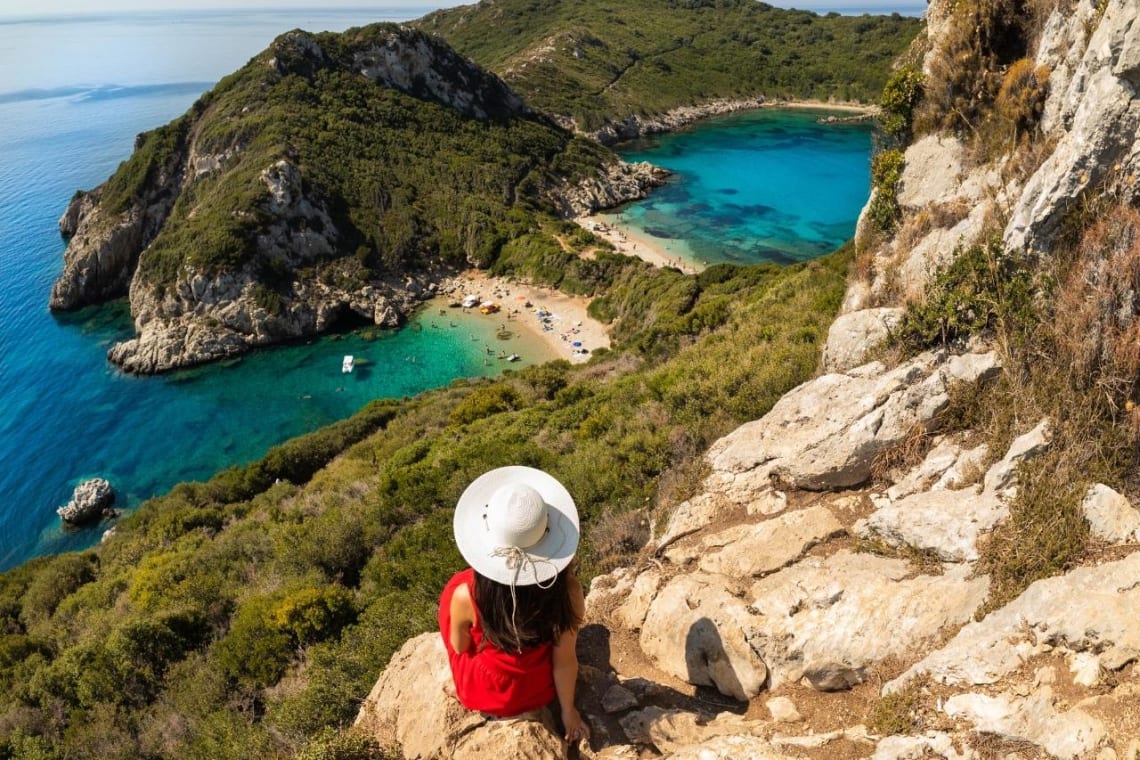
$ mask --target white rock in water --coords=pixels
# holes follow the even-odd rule
[[[114,500],[114,492],[109,482],[101,478],[94,478],[81,483],[75,488],[72,498],[67,505],[58,508],[57,512],[64,521],[71,524],[79,524],[93,520],[106,514]]]

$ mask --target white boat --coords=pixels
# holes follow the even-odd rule
[[[342,363],[342,373],[350,373],[354,370],[355,362],[353,355],[344,355]]]
[[[506,357],[507,362],[513,362],[518,361],[521,359],[520,355],[516,353],[513,353]]]
[[[467,295],[462,302],[462,306],[465,308],[473,308],[479,304],[481,299],[476,295]]]

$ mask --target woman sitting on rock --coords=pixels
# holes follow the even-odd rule
[[[466,707],[494,717],[514,717],[543,708],[557,699],[567,742],[575,743],[589,737],[589,729],[573,704],[577,674],[576,639],[584,614],[584,594],[571,566],[579,539],[579,520],[572,496],[555,478],[540,470],[514,465],[493,470],[472,481],[459,500],[453,520],[457,546],[470,567],[456,574],[447,584],[440,599],[439,622],[459,700]]]

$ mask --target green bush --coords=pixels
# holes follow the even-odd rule
[[[913,124],[914,111],[923,97],[924,78],[921,71],[912,67],[904,67],[897,70],[887,81],[884,87],[880,101],[882,112],[881,122],[883,130],[890,136],[903,142],[910,136]]]
[[[1032,302],[1036,289],[1033,272],[1026,257],[1018,253],[1005,251],[998,240],[956,251],[950,264],[938,270],[928,282],[923,302],[910,304],[897,331],[902,342],[912,350],[956,344],[974,334],[1001,329],[1009,338],[1026,333],[1038,321]]]
[[[340,732],[328,729],[312,739],[296,756],[296,760],[384,760],[388,757],[374,739],[352,732]]]

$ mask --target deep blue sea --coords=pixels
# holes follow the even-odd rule
[[[461,377],[500,371],[484,362],[483,345],[494,340],[495,321],[452,326],[427,314],[399,333],[372,329],[252,354],[238,361],[150,378],[123,376],[104,360],[108,345],[131,335],[132,325],[124,301],[60,317],[46,309],[51,284],[62,268],[63,245],[56,222],[74,191],[99,185],[129,155],[135,135],[180,116],[204,90],[264,48],[276,35],[289,29],[338,30],[374,21],[418,18],[430,7],[378,10],[225,11],[96,15],[0,21],[0,570],[39,554],[86,547],[98,540],[107,523],[83,530],[63,530],[55,512],[81,478],[109,477],[127,508],[184,480],[203,480],[224,467],[258,459],[274,444],[348,416],[375,397],[411,395]],[[779,242],[767,231],[760,246],[794,259],[828,251],[852,233],[855,212],[866,194],[869,141],[861,131],[831,128],[816,133],[813,120],[780,116],[775,127],[761,121],[717,121],[638,149],[640,155],[678,170],[678,181],[640,207],[650,229],[688,239],[698,255],[713,258],[722,239],[754,258],[754,216],[768,217],[799,241]],[[793,151],[784,169],[744,169],[747,154],[761,152],[778,165],[780,151]],[[828,186],[802,189],[797,180],[818,174],[805,158],[809,142]],[[344,353],[364,360],[351,376],[339,372]],[[779,183],[775,198],[752,197],[752,188]],[[814,217],[803,208],[832,206],[842,213]],[[760,135],[750,148],[731,147],[751,131]],[[682,168],[690,159],[706,176]]]
[[[66,502],[77,481],[94,475],[110,478],[128,508],[182,480],[205,479],[221,468],[258,459],[275,443],[348,416],[374,397],[411,395],[461,377],[499,371],[484,364],[482,347],[497,325],[434,329],[425,314],[420,327],[397,332],[369,330],[247,356],[239,362],[151,378],[123,376],[104,360],[108,346],[133,332],[125,302],[55,317],[46,308],[51,285],[61,269],[64,246],[55,223],[75,190],[99,185],[129,155],[135,134],[165,123],[183,113],[204,90],[264,48],[277,34],[292,28],[339,30],[379,20],[404,20],[426,14],[428,7],[381,11],[304,10],[86,16],[0,23],[0,570],[37,554],[87,546],[97,540],[106,524],[79,531],[62,529],[54,508]],[[342,354],[353,354],[367,362],[350,375],[341,375]]]

